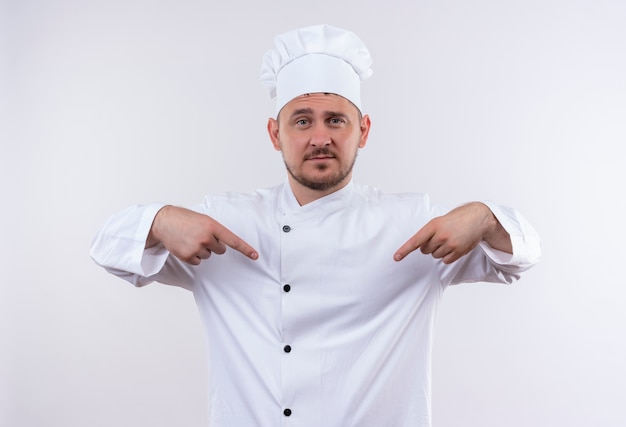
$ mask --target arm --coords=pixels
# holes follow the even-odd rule
[[[214,219],[206,215],[198,213],[188,209],[171,206],[165,206],[156,214],[146,241],[146,249],[153,247],[160,243],[172,254],[181,260],[193,265],[198,265],[202,260],[210,257],[212,253],[223,254],[227,246],[240,252],[251,259],[255,260],[259,257],[255,249]]]
[[[442,216],[432,219],[396,251],[394,258],[397,262],[402,260],[410,253],[418,249],[425,254],[430,254],[448,264],[452,263],[467,254],[483,241],[493,249],[513,255],[514,247],[510,234],[496,217],[492,209],[483,203],[473,202],[459,207]],[[538,252],[533,255],[538,259]],[[532,250],[537,252],[538,248]]]
[[[222,253],[227,249],[224,245],[233,247],[252,259],[258,258],[257,252],[246,243],[208,216],[185,209],[158,204],[132,206],[113,215],[109,218],[93,240],[90,254],[94,261],[108,271],[136,285],[144,285],[155,279],[150,278],[162,270],[170,254],[189,264],[197,265],[204,259],[208,258],[211,252]]]

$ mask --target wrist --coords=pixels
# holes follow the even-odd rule
[[[499,222],[489,207],[485,204],[481,202],[475,202],[481,211],[481,223],[483,227],[483,238],[486,239],[493,236],[498,230]]]
[[[484,210],[484,217],[483,222],[484,226],[482,239],[493,248],[508,253],[512,253],[512,245],[509,233],[506,231],[492,211],[487,205],[478,201]]]
[[[147,236],[145,248],[147,249],[153,247],[162,242],[161,237],[160,238],[164,216],[167,215],[167,211],[170,206],[166,205],[157,211],[152,223],[148,236]]]

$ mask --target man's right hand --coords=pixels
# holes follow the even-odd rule
[[[247,243],[211,217],[183,208],[172,206],[165,206],[156,215],[146,242],[146,248],[152,247],[159,243],[163,244],[170,253],[185,262],[194,265],[199,265],[201,261],[210,257],[212,253],[219,254],[225,253],[227,246],[240,252],[252,260],[257,260],[258,252]]]

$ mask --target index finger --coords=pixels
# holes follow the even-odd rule
[[[409,239],[395,252],[394,257],[394,261],[400,261],[406,257],[407,255],[416,250],[431,239],[434,235],[434,230],[431,230],[428,223]]]
[[[227,228],[221,224],[214,234],[215,238],[229,247],[241,253],[247,257],[253,260],[258,259],[258,252],[250,245]]]

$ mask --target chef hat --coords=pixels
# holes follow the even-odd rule
[[[308,93],[333,93],[348,99],[361,111],[360,82],[372,74],[371,65],[372,61],[368,49],[354,33],[326,25],[317,25],[288,32],[275,37],[275,46],[264,55],[261,70],[261,81],[268,89],[271,98],[276,100],[276,114],[290,101],[296,97]]]

